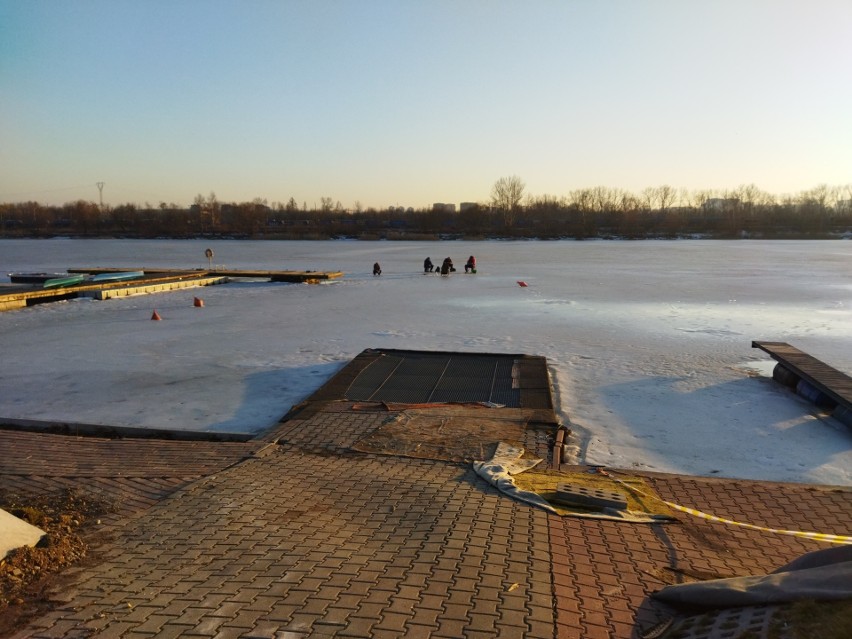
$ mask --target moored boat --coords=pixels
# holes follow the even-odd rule
[[[44,282],[43,287],[46,288],[53,288],[71,286],[83,282],[86,278],[86,276],[82,274],[72,275],[49,279]]]
[[[129,271],[125,272],[117,272],[96,274],[90,278],[90,282],[97,283],[121,281],[136,279],[144,276],[144,271]]]
[[[39,284],[44,284],[47,280],[66,277],[70,275],[66,273],[27,272],[14,272],[8,274],[9,278],[12,283]]]

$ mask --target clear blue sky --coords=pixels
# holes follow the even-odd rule
[[[425,206],[435,202],[485,201],[499,176],[519,175],[533,195],[565,195],[574,189],[601,185],[635,191],[664,184],[687,189],[724,189],[752,183],[774,194],[796,193],[820,184],[852,184],[852,0],[503,1],[499,0],[220,1],[204,0],[0,0],[0,202],[98,200],[97,182],[104,181],[104,203],[191,203],[196,194],[215,192],[220,201],[266,200],[317,203],[325,195],[347,206]]]

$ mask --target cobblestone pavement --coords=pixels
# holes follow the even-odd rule
[[[6,494],[25,499],[29,496],[71,490],[82,492],[108,506],[112,512],[102,517],[106,523],[115,523],[148,508],[179,488],[210,474],[246,459],[262,451],[266,444],[258,441],[245,443],[143,439],[110,439],[102,437],[84,437],[13,430],[0,430],[0,487]]]
[[[672,583],[768,573],[806,552],[827,548],[827,544],[803,538],[758,531],[706,521],[683,514],[675,524],[634,525],[617,522],[554,517],[549,519],[558,638],[629,639],[639,628],[648,628],[676,612],[648,597],[650,593]],[[736,521],[774,528],[844,534],[852,529],[852,490],[808,485],[687,477],[645,473],[650,484],[663,499]],[[732,637],[740,636],[730,628]]]
[[[264,637],[337,636],[346,637],[468,637],[507,636],[552,637],[554,626],[546,514],[509,501],[478,480],[470,469],[437,462],[368,456],[341,458],[284,447],[263,459],[254,459],[186,487],[126,526],[99,566],[81,573],[76,587],[62,594],[63,605],[22,637],[175,637],[179,636]]]
[[[510,500],[477,477],[466,464],[353,453],[348,447],[388,419],[387,413],[358,413],[338,403],[298,415],[255,442],[232,444],[204,442],[102,442],[42,434],[8,436],[0,430],[0,449],[16,461],[0,462],[1,480],[38,486],[47,471],[39,456],[49,458],[61,447],[65,455],[82,460],[50,481],[127,482],[123,468],[141,484],[161,481],[161,477],[143,477],[146,457],[163,477],[182,478],[154,490],[149,500],[117,520],[96,564],[68,572],[68,584],[54,594],[58,607],[16,635],[16,639],[192,637],[294,639],[305,637],[546,637],[628,639],[674,612],[649,600],[648,594],[668,583],[770,571],[804,552],[826,547],[819,542],[727,526],[683,515],[676,523],[648,525],[557,517]],[[724,517],[770,527],[840,533],[852,531],[852,489],[674,476],[646,473],[647,482],[665,499]],[[546,452],[545,439],[530,431],[528,447]],[[102,454],[116,457],[108,465],[86,467]]]

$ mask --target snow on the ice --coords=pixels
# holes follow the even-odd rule
[[[343,279],[316,285],[244,281],[198,289],[106,301],[74,300],[0,313],[0,417],[223,432],[258,432],[272,425],[366,347],[534,354],[548,359],[560,418],[575,431],[579,460],[613,467],[766,480],[852,485],[852,431],[770,379],[774,361],[751,345],[751,340],[786,341],[845,372],[852,373],[852,241],[737,241],[369,242],[54,240],[0,240],[0,277],[11,271],[62,271],[70,267],[205,267],[204,249],[214,249],[214,264],[227,268],[341,270]],[[459,271],[447,278],[422,273],[425,256],[437,264],[450,255]],[[477,257],[479,273],[465,276],[461,267],[470,253]],[[383,276],[371,276],[374,261],[382,263]],[[195,295],[204,299],[203,309],[192,306]],[[164,320],[150,321],[154,308]]]

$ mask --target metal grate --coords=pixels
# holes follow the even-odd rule
[[[710,610],[704,614],[690,617],[676,621],[671,627],[670,633],[663,635],[688,639],[737,639],[741,637],[768,637],[773,617],[780,607],[776,605],[757,605],[717,610]]]
[[[510,407],[520,407],[520,393],[514,356],[449,354],[445,353],[408,353],[404,355],[384,354],[359,373],[348,389],[346,395],[347,399],[358,401],[382,401],[400,403],[493,402]]]

